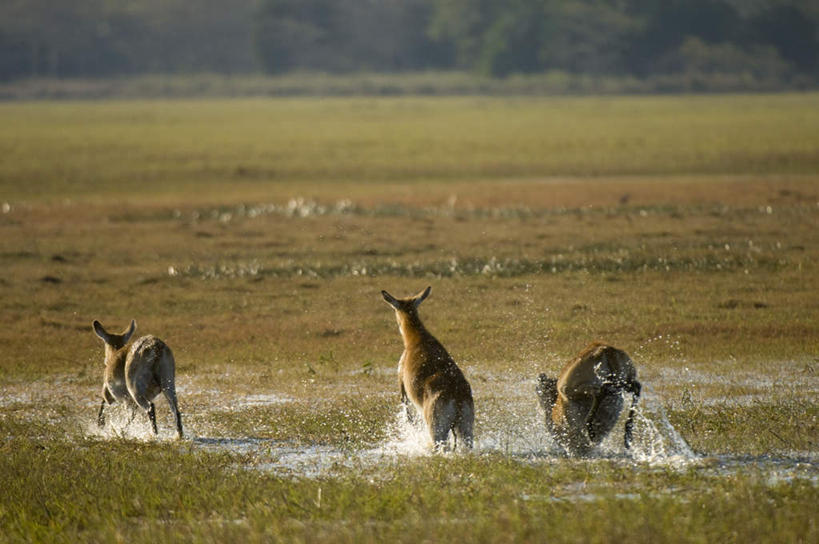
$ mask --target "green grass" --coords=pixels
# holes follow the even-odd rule
[[[606,461],[561,463],[552,465],[522,463],[499,456],[419,459],[405,462],[384,474],[352,473],[328,479],[281,478],[252,469],[235,469],[245,461],[239,455],[199,453],[170,445],[147,445],[140,443],[82,441],[74,446],[52,441],[32,442],[16,439],[5,442],[1,466],[7,496],[15,497],[0,512],[6,539],[65,541],[123,537],[150,537],[156,541],[280,540],[305,542],[416,541],[419,533],[431,541],[456,539],[468,542],[570,541],[611,542],[625,538],[639,542],[655,542],[658,537],[674,542],[706,542],[715,538],[732,541],[811,542],[817,534],[811,506],[819,497],[816,485],[805,481],[770,483],[764,471],[750,467],[729,476],[707,468],[678,471],[640,470]],[[50,467],[48,471],[20,470],[28,465]]]
[[[92,541],[150,538],[154,541],[464,541],[811,542],[817,540],[817,354],[819,350],[819,198],[817,94],[632,98],[473,98],[14,103],[0,105],[0,206],[0,484],[0,541]],[[595,338],[609,342],[632,354],[645,390],[637,434],[647,449],[661,436],[666,453],[640,462],[626,457],[613,436],[604,453],[591,460],[566,459],[546,440],[533,386],[538,372],[557,373],[564,362]],[[472,455],[420,455],[403,447],[395,369],[402,347],[392,311],[380,298],[381,288],[403,296],[433,286],[420,315],[464,370],[475,392],[477,451]],[[174,442],[167,404],[157,400],[161,439],[146,438],[144,417],[123,429],[121,411],[112,410],[113,429],[94,428],[102,372],[102,346],[89,325],[96,318],[115,331],[136,318],[139,334],[157,334],[175,350],[180,403],[188,440]],[[698,454],[687,458],[674,431]]]
[[[813,399],[787,397],[771,401],[756,400],[745,406],[726,401],[707,407],[697,406],[686,411],[672,412],[670,421],[686,435],[695,449],[712,453],[725,453],[755,455],[762,455],[781,450],[797,452],[816,451],[819,434],[819,410]]]
[[[284,99],[279,100],[16,103],[0,104],[3,126],[0,130],[0,190],[11,199],[49,198],[124,194],[147,197],[182,191],[213,196],[228,182],[260,194],[289,182],[360,182],[534,178],[558,176],[815,173],[819,164],[816,142],[819,121],[819,94],[694,97],[508,98]]]

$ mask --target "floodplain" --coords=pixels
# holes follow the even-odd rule
[[[819,94],[580,98],[374,98],[0,103],[0,324],[0,541],[99,541],[106,540],[296,542],[429,541],[494,542],[812,542],[817,541],[819,376]],[[632,355],[644,388],[632,452],[622,450],[622,423],[590,459],[568,459],[546,434],[534,389],[538,372],[553,373],[592,340],[607,341]],[[421,431],[401,418],[396,368],[402,347],[392,310],[381,300],[380,289],[406,296],[432,285],[420,316],[461,367],[475,392],[476,447],[472,453],[430,454]],[[177,442],[168,404],[157,398],[158,438],[141,415],[129,426],[126,410],[113,408],[108,426],[96,428],[103,364],[102,344],[90,328],[95,318],[114,331],[137,319],[137,334],[156,334],[172,346],[177,362],[177,391],[187,438]]]

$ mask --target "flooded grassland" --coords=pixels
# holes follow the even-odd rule
[[[200,193],[188,191],[190,179],[172,183],[157,198],[108,187],[100,194],[83,194],[37,199],[23,190],[0,204],[0,486],[0,541],[94,541],[148,537],[155,541],[550,541],[750,541],[811,542],[817,540],[819,344],[819,179],[810,174],[812,154],[795,150],[779,174],[770,158],[762,173],[585,177],[539,176],[463,179],[371,181],[227,180]],[[609,342],[633,356],[643,387],[632,450],[622,448],[622,421],[589,459],[569,459],[547,434],[534,390],[539,372],[554,374],[592,339]],[[379,291],[406,295],[433,286],[420,316],[461,367],[475,392],[475,445],[471,453],[430,454],[424,430],[407,423],[400,409],[396,369],[402,346],[394,316]],[[90,328],[95,318],[114,331],[137,319],[137,334],[157,334],[174,350],[177,389],[186,437],[179,441],[165,399],[156,398],[159,436],[152,436],[146,415],[114,406],[103,429],[96,425],[103,371],[103,345]],[[169,155],[183,148],[168,131]],[[203,166],[191,159],[182,177]],[[381,164],[368,154],[369,174]]]

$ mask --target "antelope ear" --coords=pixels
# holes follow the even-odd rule
[[[417,308],[429,295],[431,291],[431,286],[429,286],[421,293],[420,293],[414,297],[414,306]]]
[[[398,309],[398,301],[391,295],[390,295],[387,291],[383,290],[381,292],[383,299],[395,309]]]
[[[134,319],[132,321],[128,329],[128,330],[123,333],[123,338],[122,339],[123,343],[127,343],[128,341],[135,331],[136,327],[136,323]]]
[[[96,335],[100,338],[106,343],[109,343],[109,336],[101,324],[98,320],[93,320],[92,327]]]

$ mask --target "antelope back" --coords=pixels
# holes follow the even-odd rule
[[[585,388],[600,387],[610,384],[622,387],[632,382],[636,377],[636,372],[629,356],[621,350],[601,343],[592,343],[575,358],[568,362],[561,371],[557,386],[559,391],[571,391]]]
[[[161,390],[174,385],[175,363],[171,350],[163,341],[151,334],[140,338],[131,345],[126,362],[126,373],[130,388],[139,393],[152,398]]]

